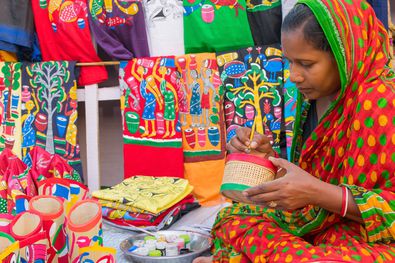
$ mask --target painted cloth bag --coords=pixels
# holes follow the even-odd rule
[[[174,57],[158,57],[156,58],[143,58],[121,63],[119,73],[119,77],[121,92],[121,105],[123,129],[124,151],[124,174],[125,178],[136,175],[159,176],[184,177],[183,164],[182,137],[180,124],[178,120],[179,118],[178,94],[176,82],[176,70]]]
[[[82,176],[82,170],[80,156],[80,151],[77,136],[77,120],[78,116],[77,107],[78,106],[77,99],[76,82],[74,72],[75,66],[75,62],[57,61],[48,61],[50,62],[32,63],[23,63],[22,89],[21,93],[22,115],[21,119],[22,131],[22,152],[23,160],[30,165],[32,164],[31,156],[27,154],[32,150],[35,145],[42,147],[51,154],[59,154]]]
[[[157,56],[180,55],[184,54],[184,39],[183,18],[184,10],[182,0],[171,0],[165,1],[153,0],[155,1],[148,0],[144,0],[143,4],[146,14],[147,35],[149,40],[150,56]]]
[[[261,1],[253,0],[247,0],[246,6],[247,10],[248,19],[254,41],[255,45],[269,45],[276,44],[281,42],[281,34],[282,12],[281,0],[265,0]]]
[[[89,0],[89,18],[91,27],[97,43],[113,60],[130,60],[136,57],[146,57],[150,56],[147,37],[145,20],[144,19],[144,13],[141,1],[132,1],[110,0],[106,1],[94,0]]]
[[[36,30],[38,37],[43,60],[45,61],[56,60],[60,60],[86,62],[100,62],[100,58],[97,55],[92,43],[90,29],[88,21],[88,10],[86,0],[31,0],[33,10]],[[80,74],[78,80],[78,85],[82,86],[101,82],[107,79],[107,70],[102,66],[89,66],[80,68]]]
[[[229,141],[235,134],[237,128],[241,126],[249,127],[259,133],[264,134],[270,138],[274,149],[280,154],[280,145],[285,139],[284,133],[283,108],[283,69],[282,52],[278,46],[260,46],[250,47],[235,51],[230,52],[218,53],[217,58],[219,69],[225,90],[225,121],[227,129],[227,141]]]
[[[244,47],[253,45],[253,41],[247,18],[246,8],[246,4],[245,0],[230,1],[226,0],[183,0],[184,8],[184,39],[185,53],[216,52],[237,49]]]
[[[219,191],[223,175],[225,159],[225,132],[223,106],[223,87],[220,80],[216,60],[215,53],[201,53],[199,54],[191,54],[177,57],[176,60],[178,72],[176,76],[179,95],[179,113],[183,136],[184,166],[185,176],[194,188],[193,193],[202,205],[213,205],[223,201]]]
[[[348,188],[362,215],[363,224],[344,218],[337,214],[312,205],[293,211],[276,210],[268,208],[237,204],[220,212],[213,229],[214,238],[214,262],[227,262],[232,259],[237,262],[252,261],[312,261],[321,259],[337,261],[370,262],[393,262],[395,235],[393,220],[395,194],[393,170],[394,165],[395,103],[395,72],[389,67],[388,38],[386,30],[376,17],[373,10],[366,1],[356,0],[299,0],[312,10],[326,35],[338,65],[341,83],[341,88],[333,102],[303,146],[299,162],[300,167],[321,180],[334,185],[341,185]]]

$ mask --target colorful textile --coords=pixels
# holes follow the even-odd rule
[[[180,125],[178,118],[179,109],[178,104],[178,87],[176,84],[176,73],[174,57],[162,57],[160,58],[150,58],[134,59],[129,62],[122,62],[120,66],[119,76],[121,92],[121,107],[123,118],[124,160],[124,173],[125,178],[136,175],[159,176],[184,177],[183,164],[182,137]]]
[[[23,90],[21,95],[22,113],[21,121],[22,125],[22,155],[26,163],[31,164],[28,154],[33,146],[37,145],[43,148],[51,154],[60,154],[81,176],[82,170],[79,146],[77,140],[77,97],[75,76],[74,74],[75,62],[58,62],[24,63],[22,73]]]
[[[1,152],[0,157],[0,186],[1,184],[0,193],[0,213],[6,213],[15,215],[16,212],[15,207],[16,197],[20,195],[25,195],[32,196],[37,193],[34,183],[29,173],[28,174],[27,166],[19,159],[8,149],[6,149]]]
[[[282,13],[281,0],[271,0],[273,1],[265,0],[261,1],[253,0],[248,0],[246,5],[247,7],[247,11],[248,19],[254,41],[255,45],[267,45],[276,44],[281,42],[281,33]]]
[[[93,192],[92,196],[99,199],[114,201],[148,211],[155,214],[165,210],[181,200],[191,193],[193,187],[189,185],[188,181],[180,178],[163,177],[136,176],[124,180],[123,182],[110,188]]]
[[[155,215],[147,213],[135,213],[127,211],[114,209],[107,207],[102,207],[102,213],[103,217],[111,220],[116,219],[121,219],[126,221],[130,221],[132,225],[139,226],[133,223],[136,223],[142,225],[154,223],[159,218],[163,219],[163,214],[168,214],[172,210],[177,207],[184,204],[192,203],[196,202],[194,197],[190,195],[186,197],[179,202],[175,204],[171,207]]]
[[[232,52],[219,53],[217,56],[217,61],[220,68],[221,79],[225,88],[225,121],[227,129],[227,138],[228,142],[235,134],[235,130],[239,127],[244,126],[250,127],[259,133],[267,135],[273,143],[273,149],[280,153],[280,142],[283,140],[281,131],[284,131],[283,110],[284,101],[283,98],[283,69],[282,52],[278,46],[258,46],[247,48]]]
[[[88,62],[96,62],[100,61],[92,44],[90,30],[88,20],[88,11],[86,1],[74,0],[32,0],[32,6],[34,14],[35,26],[39,41],[43,59],[44,61],[57,60]],[[78,81],[78,85],[82,86],[101,82],[107,79],[107,74],[106,69],[102,66],[80,67],[80,75]]]
[[[32,11],[30,7],[30,1],[28,0],[15,1],[11,0],[4,0],[1,2],[0,19],[0,50],[3,50],[11,52],[17,52],[19,47],[24,47],[31,48],[33,43],[33,35],[34,29],[33,22]]]
[[[171,0],[167,1],[143,1],[144,9],[146,13],[146,18],[147,32],[151,56],[157,56],[180,55],[184,54],[184,42],[183,19],[183,15],[184,11],[183,7],[182,0]]]
[[[39,182],[51,178],[61,178],[70,179],[77,182],[81,182],[80,176],[63,158],[56,154],[52,155],[39,146],[36,146],[29,152],[27,160],[28,158],[31,163],[29,163],[30,167],[30,173],[35,182]]]
[[[178,88],[179,106],[179,112],[180,120],[183,136],[183,142],[185,178],[193,185],[194,189],[193,193],[201,204],[212,204],[222,201],[219,191],[224,168],[225,150],[225,132],[223,110],[223,89],[220,79],[214,53],[202,53],[180,56],[176,58],[178,71],[176,84]]]
[[[193,197],[188,197],[164,211],[152,221],[145,221],[129,219],[121,218],[123,219],[114,219],[103,215],[104,219],[111,224],[118,227],[134,231],[136,231],[136,227],[145,229],[151,231],[157,231],[167,229],[177,221],[184,215],[200,206],[194,199]]]
[[[149,52],[144,15],[141,1],[129,1],[111,0],[107,1],[93,0],[89,0],[89,12],[90,24],[96,41],[111,58],[115,60],[130,60],[136,57],[149,57]]]
[[[237,49],[244,47],[253,45],[253,41],[247,18],[246,9],[246,0],[240,0],[232,1],[224,0],[183,0],[184,8],[184,37],[185,53],[216,52]]]
[[[17,60],[16,54],[14,53],[1,50],[0,51],[0,61],[3,62],[16,62]]]
[[[238,204],[223,210],[218,216],[213,232],[215,236],[214,262],[277,261],[284,262],[325,259],[359,262],[394,262],[395,249],[392,247],[395,240],[394,215],[395,205],[394,201],[395,195],[393,169],[395,160],[394,145],[395,86],[394,82],[395,74],[389,66],[388,36],[382,24],[378,22],[373,10],[364,0],[302,0],[298,2],[308,5],[314,13],[327,36],[339,68],[342,89],[304,145],[299,162],[301,167],[311,174],[326,182],[337,185],[341,184],[349,188],[362,215],[363,225],[318,207],[310,206],[289,212]]]
[[[16,63],[0,62],[0,125],[2,128],[0,131],[0,149],[9,148],[20,157],[21,155],[21,140],[19,139],[21,136],[21,107],[20,103],[21,93],[21,63]]]

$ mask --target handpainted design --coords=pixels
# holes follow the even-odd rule
[[[10,149],[20,157],[21,155],[21,146],[20,139],[21,131],[20,122],[21,100],[21,63],[16,63],[0,62],[0,125],[3,129],[0,129],[0,152],[5,148]]]
[[[138,1],[129,1],[107,0],[89,0],[89,8],[92,19],[112,29],[114,29],[119,26],[126,25],[133,25],[134,14],[135,16],[139,10],[138,4],[136,2]],[[114,4],[119,11],[115,12],[114,9]],[[115,13],[120,15],[114,15]]]
[[[127,63],[122,63],[120,69],[120,83],[122,92],[121,101],[121,107],[123,111],[124,142],[128,144],[142,144],[160,147],[181,147],[181,129],[178,121],[179,105],[178,87],[176,84],[176,74],[174,57],[162,57],[160,58],[145,58],[135,59]]]
[[[180,122],[183,134],[183,142],[184,156],[187,162],[202,160],[202,156],[206,160],[223,159],[225,147],[222,104],[224,90],[219,75],[214,53],[203,53],[201,54],[193,54],[177,57],[176,61],[178,70],[178,74],[176,74],[179,93],[180,117]]]
[[[40,7],[44,9],[48,9],[49,20],[50,20],[53,31],[57,32],[60,26],[64,28],[66,23],[76,23],[80,29],[84,29],[88,23],[87,18],[88,13],[87,12],[87,6],[85,1],[81,0],[40,0]]]
[[[28,154],[33,146],[37,145],[43,148],[51,154],[58,154],[65,158],[72,167],[81,174],[81,163],[79,155],[79,147],[77,141],[77,128],[76,123],[78,115],[77,110],[77,101],[76,84],[74,74],[74,63],[66,62],[44,62],[40,63],[24,64],[23,69],[22,113],[22,143],[23,157],[27,162]]]
[[[184,11],[182,0],[143,0],[146,7],[147,13],[148,22],[148,26],[155,27],[156,22],[167,20],[168,18],[177,19],[182,19]]]
[[[260,133],[268,136],[273,143],[273,148],[279,151],[280,139],[280,134],[283,129],[283,72],[282,53],[280,49],[276,47],[251,47],[234,52],[230,52],[218,54],[217,60],[220,67],[221,77],[225,90],[225,120],[227,128],[227,138],[228,142],[234,135],[237,127],[242,126],[250,127]]]
[[[284,85],[283,89],[284,99],[284,117],[286,138],[287,152],[287,156],[290,161],[292,145],[294,136],[294,127],[297,107],[298,91],[296,85],[289,80],[290,75],[289,62],[288,60],[284,58]]]
[[[234,9],[236,18],[238,15],[239,9],[241,10],[245,10],[245,9],[239,2],[239,0],[200,0],[200,2],[196,3],[195,4],[195,0],[188,0],[189,5],[184,5],[184,16],[188,16],[195,12],[199,11],[200,9],[201,14],[201,18],[204,22],[209,24],[214,22],[215,16],[215,10],[217,10],[222,7],[227,7],[231,9],[235,8]]]

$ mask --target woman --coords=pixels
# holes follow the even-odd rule
[[[394,222],[395,202],[395,96],[394,73],[389,67],[388,36],[369,5],[362,0],[300,0],[298,5],[285,18],[282,29],[283,52],[290,62],[291,78],[305,98],[316,101],[316,111],[319,122],[304,142],[298,166],[283,159],[273,157],[274,153],[267,138],[258,134],[249,142],[249,130],[241,129],[228,147],[231,152],[250,151],[266,155],[279,169],[281,177],[271,182],[247,190],[243,193],[256,205],[236,204],[220,212],[213,229],[214,240],[213,257],[214,262],[318,262],[322,259],[334,262],[395,262],[395,226]],[[209,262],[209,258],[202,258],[194,262]]]

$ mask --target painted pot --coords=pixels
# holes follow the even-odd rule
[[[56,118],[56,125],[58,133],[58,136],[62,138],[65,136],[67,125],[68,124],[68,120],[67,116],[63,115],[57,115]]]
[[[127,127],[127,128],[131,134],[133,134],[137,132],[140,120],[139,114],[135,112],[126,112],[125,115],[125,119]]]
[[[219,143],[220,138],[219,131],[218,127],[209,127],[208,130],[208,137],[210,142],[213,146],[217,146]]]
[[[204,4],[202,7],[201,12],[201,16],[203,21],[207,23],[212,23],[214,19],[215,15],[214,14],[214,8],[213,6],[208,4]]]
[[[199,129],[198,127],[198,135],[197,133],[198,140],[198,144],[201,146],[199,147],[204,147],[206,143],[206,132],[205,128],[200,127]]]
[[[35,120],[35,125],[38,131],[42,132],[46,132],[45,131],[47,127],[48,119],[47,115],[44,114],[40,112],[38,113],[37,114]]]
[[[188,128],[190,129],[185,129],[185,131],[184,132],[186,141],[190,148],[195,148],[196,140],[196,135],[194,129]]]

